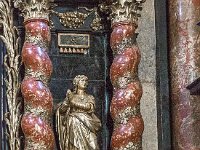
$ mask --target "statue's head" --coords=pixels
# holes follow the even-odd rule
[[[83,75],[78,75],[74,78],[73,82],[74,88],[75,86],[75,91],[78,89],[85,89],[86,88],[88,84],[88,80],[87,76]]]

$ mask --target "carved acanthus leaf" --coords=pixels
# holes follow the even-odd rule
[[[21,10],[22,14],[22,17],[23,15],[25,21],[33,18],[45,19],[49,20],[49,8],[51,7],[49,3],[47,3],[51,0],[24,0],[26,1],[22,0],[16,0],[14,4],[15,8],[17,8]]]
[[[113,3],[109,4],[105,3],[100,4],[100,7],[102,12],[107,12],[105,13],[110,14],[109,19],[113,22],[111,23],[120,22],[126,21],[131,22],[137,25],[138,17],[140,17],[140,12],[142,9],[142,3],[146,2],[144,1],[146,0],[114,0]]]

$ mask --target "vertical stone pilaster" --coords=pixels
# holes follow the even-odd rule
[[[200,76],[200,49],[199,28],[197,24],[200,20],[200,2],[196,0],[188,0],[190,1],[182,0],[169,0],[169,35],[170,57],[170,63],[171,95],[172,123],[173,149],[178,150],[195,150],[200,149],[200,121],[199,123],[200,115],[200,107],[199,96],[191,96],[189,92],[186,88],[186,86],[193,82],[193,81]]]

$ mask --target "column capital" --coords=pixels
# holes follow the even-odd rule
[[[120,22],[127,22],[135,24],[136,26],[138,25],[137,20],[138,22],[138,17],[141,17],[140,12],[142,9],[142,3],[146,2],[144,1],[146,0],[111,0],[113,1],[106,2],[101,4],[100,7],[102,11],[108,13],[106,14],[110,14],[109,17],[109,18],[112,22],[112,24],[114,24]]]
[[[42,19],[49,20],[49,10],[50,6],[49,2],[53,0],[16,0],[14,4],[15,7],[19,9],[22,13],[23,18],[24,16],[24,21],[26,21],[32,19]]]

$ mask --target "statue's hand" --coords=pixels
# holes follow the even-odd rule
[[[57,106],[56,104],[54,108],[55,108],[57,111],[58,107],[59,109],[62,104],[62,102],[58,103]]]
[[[71,99],[73,94],[72,94],[71,90],[68,89],[66,94],[66,98],[67,96],[69,100]]]

